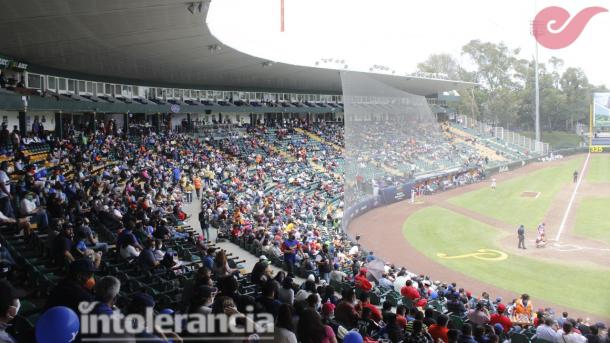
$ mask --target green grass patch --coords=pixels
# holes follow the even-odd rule
[[[528,228],[536,227],[548,211],[556,195],[565,185],[573,182],[572,176],[574,171],[582,167],[584,157],[568,161],[558,166],[541,169],[529,174],[502,182],[499,182],[495,191],[488,187],[466,193],[448,200],[454,204],[517,226],[523,223]],[[521,193],[527,191],[542,192],[537,198],[522,197]]]
[[[551,146],[553,150],[571,148],[579,147],[583,138],[574,133],[569,132],[555,131],[552,132],[541,132],[541,140]],[[521,132],[521,134],[527,137],[531,138],[535,138],[535,132]]]
[[[588,171],[586,176],[586,180],[590,182],[599,183],[610,183],[610,154],[592,154],[589,163]]]
[[[576,235],[601,241],[608,243],[610,243],[610,222],[607,215],[610,208],[610,198],[585,198],[582,201],[576,211],[576,223],[573,232]]]
[[[532,296],[535,305],[536,299],[542,299],[562,306],[580,309],[597,315],[610,316],[610,287],[606,287],[610,281],[610,273],[601,267],[568,265],[509,254],[507,260],[497,261],[485,261],[472,258],[450,260],[438,258],[436,253],[444,253],[450,256],[472,253],[484,248],[502,250],[494,243],[508,234],[469,218],[439,207],[430,207],[419,211],[410,216],[403,226],[403,234],[412,245],[428,257],[447,267],[487,283],[512,291],[517,295],[526,292]],[[532,229],[528,234],[532,237],[534,233]],[[515,246],[517,241],[515,236]]]

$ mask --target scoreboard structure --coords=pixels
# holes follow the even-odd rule
[[[593,98],[593,103],[590,110],[589,151],[593,153],[597,153],[610,152],[610,93],[594,93]]]

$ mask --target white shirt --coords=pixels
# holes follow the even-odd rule
[[[26,215],[32,213],[35,209],[36,211],[37,206],[34,200],[28,200],[27,198],[23,198],[21,202],[20,210],[23,215]]]
[[[566,335],[564,335],[564,331],[561,329],[557,331],[557,332],[555,340],[557,343],[586,343],[587,341],[586,337],[583,336],[579,334],[572,332]]]
[[[358,253],[359,249],[357,245],[354,245],[354,246],[350,248],[349,253],[349,255],[356,255]]]
[[[551,342],[554,342],[556,338],[557,334],[555,330],[551,327],[544,324],[540,324],[536,330],[536,336],[537,338]]]
[[[407,276],[400,276],[396,278],[394,282],[394,289],[398,292],[400,292],[402,287],[404,287],[406,283],[407,280],[409,280],[409,277]]]
[[[10,179],[7,174],[4,170],[0,170],[0,183],[3,183],[5,186],[7,191],[10,193]],[[3,193],[5,192],[0,191],[0,198],[6,197],[9,194]]]
[[[131,257],[137,257],[139,256],[139,252],[131,245],[129,245],[125,248],[120,248],[120,254],[123,258],[127,259]]]
[[[274,333],[274,337],[273,342],[282,343],[297,343],[296,335],[292,332],[284,328],[276,328]]]
[[[299,290],[295,296],[294,300],[295,302],[304,301],[313,293],[311,293],[305,290],[301,289],[302,290]]]
[[[339,270],[333,270],[330,274],[330,279],[333,281],[339,282],[343,282],[346,277],[347,279],[347,274]]]
[[[114,216],[115,216],[120,219],[122,219],[122,217],[123,217],[121,212],[117,209],[115,209],[117,208],[113,209],[113,212]]]

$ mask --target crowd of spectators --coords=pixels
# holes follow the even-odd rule
[[[515,337],[536,337],[558,343],[607,342],[606,328],[601,323],[592,325],[583,320],[573,320],[566,314],[557,318],[551,309],[536,310],[527,293],[516,299],[491,298],[486,292],[477,297],[457,284],[439,282],[401,267],[387,264],[339,231],[343,208],[343,182],[336,172],[341,159],[334,150],[290,128],[283,131],[257,127],[223,139],[197,138],[171,132],[124,137],[103,125],[96,130],[75,133],[63,139],[47,137],[48,151],[44,160],[36,161],[28,158],[0,164],[0,222],[3,226],[0,250],[2,276],[9,280],[0,282],[0,340],[10,342],[27,334],[7,325],[33,312],[20,314],[20,300],[40,301],[37,312],[62,305],[81,315],[80,301],[97,301],[92,313],[107,317],[114,313],[143,314],[149,309],[165,314],[223,314],[241,317],[238,325],[248,326],[248,313],[270,313],[275,321],[274,340],[278,342],[351,342],[352,330],[371,340],[385,339],[394,342],[493,343]],[[252,270],[244,271],[238,259],[215,246],[209,231],[218,229],[217,237],[224,237],[256,253],[259,259]],[[133,338],[177,342],[185,338],[205,337],[203,333],[154,330],[148,333],[107,336],[130,342]],[[467,172],[440,182],[439,189],[473,181],[474,175]],[[188,228],[190,202],[197,202],[199,228]],[[324,139],[340,141],[341,129],[317,128],[325,132]],[[407,143],[412,151],[426,148],[419,143]],[[15,290],[10,282],[28,290],[27,295]],[[271,263],[283,268],[273,273]],[[37,254],[25,253],[33,245]]]

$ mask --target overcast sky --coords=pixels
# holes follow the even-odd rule
[[[436,53],[449,53],[459,58],[461,46],[474,39],[495,42],[503,41],[511,48],[522,48],[521,58],[532,58],[534,51],[534,40],[531,34],[531,23],[537,11],[548,6],[562,6],[573,15],[586,7],[599,6],[610,9],[610,0],[517,0],[509,1],[487,0],[427,0],[423,1],[397,0],[285,0],[285,33],[280,32],[280,0],[212,0],[208,21],[213,33],[226,44],[247,53],[275,61],[312,66],[323,58],[344,59],[350,69],[366,71],[373,65],[386,65],[399,74],[415,71],[417,63]],[[540,47],[539,54],[540,61],[546,61],[551,55],[565,60],[565,65],[583,68],[592,83],[610,85],[610,41],[607,37],[610,32],[610,12],[595,16],[575,43],[563,50],[550,50]]]

